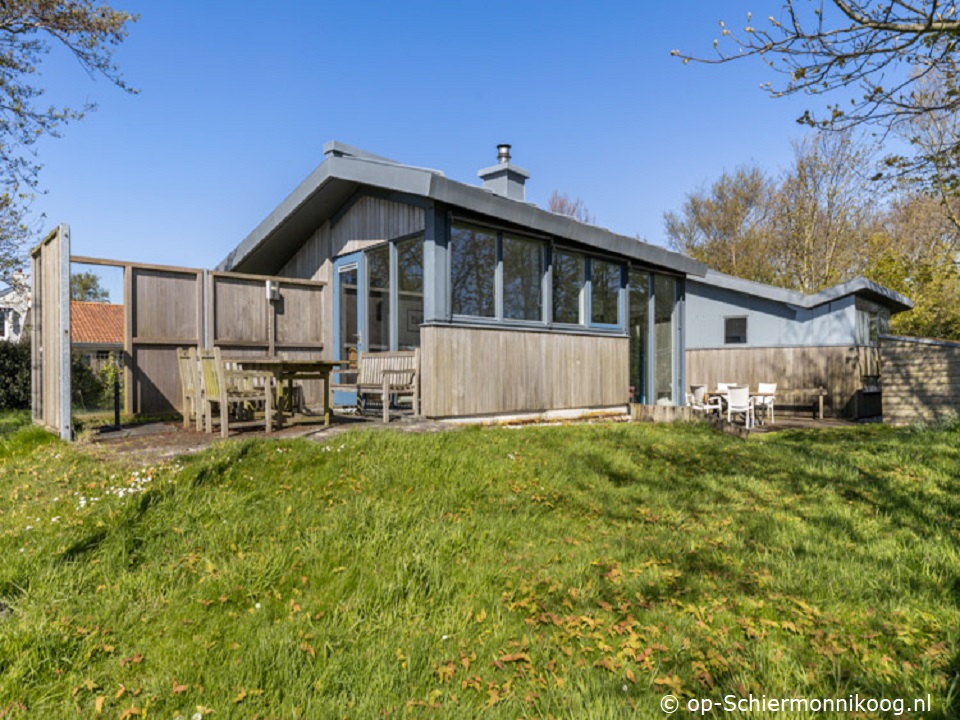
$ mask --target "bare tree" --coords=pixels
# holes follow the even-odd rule
[[[933,109],[926,113],[911,116],[896,126],[896,134],[914,148],[913,156],[893,155],[885,158],[875,179],[891,182],[894,186],[905,185],[908,190],[936,198],[942,207],[940,213],[953,224],[956,230],[960,230],[960,139],[960,112],[952,109]],[[932,106],[937,98],[947,92],[953,81],[937,70],[918,81],[915,94]]]
[[[688,194],[679,212],[667,212],[664,216],[665,227],[669,243],[672,247],[697,259],[722,272],[759,281],[771,282],[775,279],[776,267],[770,253],[771,236],[769,224],[775,184],[758,166],[739,168],[731,174],[725,173],[708,188]]]
[[[87,72],[101,75],[124,90],[134,92],[124,82],[113,60],[113,50],[125,37],[128,24],[136,20],[136,16],[90,0],[0,0],[0,178],[3,188],[0,198],[0,277],[20,262],[19,256],[28,233],[24,218],[32,194],[38,186],[39,165],[34,148],[36,141],[45,135],[57,136],[61,128],[94,107],[90,103],[79,109],[61,108],[42,104],[43,89],[38,83],[44,57],[54,44],[66,48]]]
[[[936,111],[960,110],[960,95],[957,91],[957,55],[960,38],[960,17],[954,4],[931,0],[784,0],[778,13],[756,25],[748,12],[745,26],[737,32],[720,22],[722,38],[714,41],[715,56],[703,57],[675,50],[671,53],[688,62],[724,63],[747,57],[760,57],[785,80],[764,85],[773,97],[801,94],[817,95],[851,91],[826,108],[827,114],[819,117],[808,109],[799,120],[811,125],[845,128],[868,122],[887,128],[909,117]],[[917,82],[936,70],[947,80],[942,93],[933,98],[917,90]]]
[[[849,133],[819,133],[794,143],[794,164],[784,177],[773,198],[771,231],[773,236],[771,251],[777,265],[777,284],[810,293],[835,284],[856,275],[864,265],[864,246],[866,237],[873,227],[873,209],[878,186],[871,187],[864,173],[870,166],[870,154],[864,147],[855,143]]]
[[[591,215],[581,198],[572,199],[565,193],[562,194],[554,190],[548,200],[548,209],[552,212],[569,216],[585,224],[593,224],[595,221],[595,217]]]

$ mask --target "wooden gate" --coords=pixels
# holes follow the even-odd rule
[[[60,225],[31,251],[32,282],[31,317],[32,367],[31,400],[33,421],[69,441],[72,436],[71,409],[70,339],[70,231],[68,225]]]

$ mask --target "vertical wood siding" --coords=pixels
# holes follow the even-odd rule
[[[423,208],[402,203],[366,196],[357,200],[334,226],[326,221],[304,244],[279,273],[280,276],[329,282],[332,259],[340,255],[367,247],[371,244],[423,231],[425,224]]]
[[[202,346],[202,271],[196,270],[131,265],[125,267],[128,288],[125,303],[127,337],[125,344],[130,362],[127,375],[127,411],[135,414],[158,415],[180,410],[181,392],[176,347]]]
[[[755,389],[760,382],[777,383],[778,392],[823,387],[827,390],[824,411],[826,415],[839,416],[849,413],[857,391],[862,387],[861,375],[866,374],[861,367],[860,348],[845,346],[795,347],[696,349],[686,351],[687,385],[706,385],[711,391],[720,382],[746,384]]]
[[[32,274],[35,282],[32,303],[33,327],[31,331],[32,348],[31,397],[33,421],[53,432],[63,435],[64,429],[69,429],[71,409],[62,389],[63,373],[69,371],[69,364],[64,368],[64,352],[70,350],[63,345],[69,342],[69,315],[66,316],[67,328],[62,327],[63,317],[62,306],[69,308],[69,298],[62,296],[62,288],[70,282],[62,276],[69,273],[69,263],[65,262],[65,252],[69,252],[69,235],[64,225],[50,233],[32,253]]]
[[[421,331],[423,414],[432,417],[451,417],[578,408],[611,407],[626,404],[628,397],[628,338],[456,327],[426,326]]]

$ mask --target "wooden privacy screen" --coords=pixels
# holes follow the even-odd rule
[[[324,283],[283,278],[231,273],[214,272],[208,274],[207,326],[210,330],[209,345],[221,347],[224,356],[241,357],[279,356],[296,360],[322,359],[323,341],[322,313]],[[301,382],[306,405],[319,405],[323,402],[322,381]],[[267,299],[266,280],[279,286],[279,298],[271,301]]]
[[[181,398],[180,381],[175,348],[188,346],[203,347],[203,270],[126,264],[124,274],[125,322],[125,348],[128,359],[126,370],[126,411],[132,414],[147,415],[168,413],[179,409]]]
[[[73,262],[121,267],[124,271],[126,413],[138,415],[161,415],[180,410],[181,394],[176,348],[185,346],[206,347],[220,346],[226,356],[281,356],[293,359],[321,359],[323,295],[324,283],[254,275],[214,272],[188,268],[138,264],[84,257],[72,257]],[[314,381],[304,384],[305,401],[310,404],[322,402],[322,383]],[[268,301],[266,287],[268,281],[278,288],[277,299]]]
[[[60,225],[31,251],[31,260],[33,288],[31,304],[32,380],[32,417],[34,422],[45,427],[68,441],[72,435],[71,410],[70,343],[70,236],[69,225]]]

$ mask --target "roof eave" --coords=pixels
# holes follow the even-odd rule
[[[546,234],[554,235],[675,272],[702,277],[707,271],[707,266],[687,256],[594,226],[585,224],[569,217],[544,210],[532,204],[505,198],[485,189],[450,180],[437,171],[396,164],[384,159],[335,154],[331,152],[322,163],[255,228],[247,237],[218,264],[217,270],[230,270],[242,265],[274,238],[300,214],[306,211],[312,199],[333,183],[342,182],[417,196],[492,217]]]

